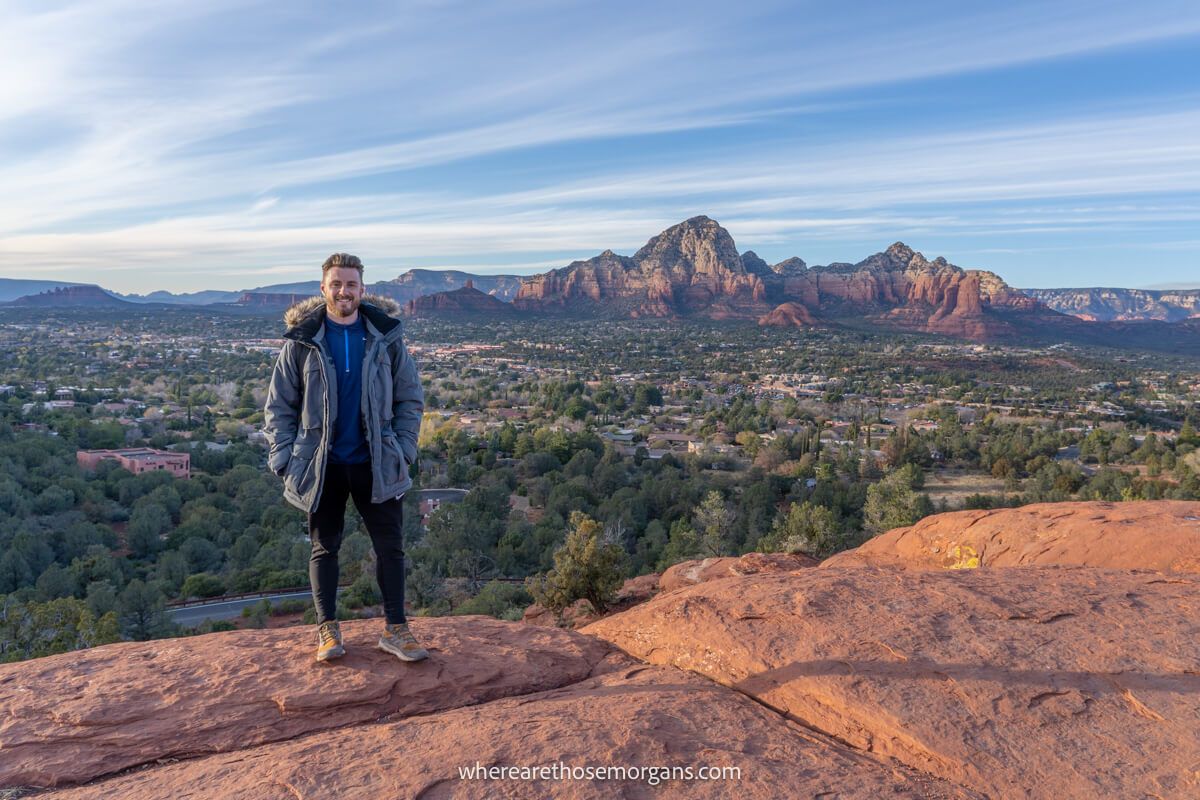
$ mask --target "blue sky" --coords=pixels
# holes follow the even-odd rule
[[[611,248],[629,255],[656,232],[691,215],[708,214],[771,263],[796,255],[813,264],[860,260],[898,240],[964,267],[993,269],[1016,287],[1200,285],[1200,4],[1193,2],[828,3],[824,2],[427,2],[289,3],[0,0],[0,276],[95,282],[120,291],[235,289],[316,277],[325,255],[343,249],[362,255],[371,279],[390,278],[412,266],[532,274]]]

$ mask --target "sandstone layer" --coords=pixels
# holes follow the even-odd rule
[[[835,797],[844,798],[965,798],[973,795],[919,773],[890,766],[817,735],[734,692],[679,670],[614,661],[610,671],[565,687],[424,716],[411,716],[144,770],[50,795],[61,800],[120,797],[126,800],[170,799],[200,796],[225,800],[377,800],[381,798],[726,798]],[[710,780],[604,778],[468,780],[458,770],[476,766],[625,767],[738,769]]]
[[[817,566],[816,560],[806,555],[779,553],[749,553],[739,557],[717,557],[681,562],[665,570],[658,581],[658,589],[664,592],[716,579],[764,573],[785,572]]]
[[[1200,575],[1047,567],[944,572],[855,567],[815,569],[708,582],[669,593],[583,629],[648,662],[689,669],[744,693],[810,727],[868,752],[891,758],[989,797],[1093,800],[1099,797],[1193,798],[1200,794]]]
[[[376,621],[342,623],[348,655],[336,662],[316,664],[311,627],[229,632],[202,637],[116,644],[0,667],[0,785],[46,786],[78,782],[159,759],[228,751],[376,719],[387,714],[423,714],[571,684],[587,676],[611,649],[604,643],[563,630],[507,624],[484,616],[413,620],[413,630],[432,653],[428,661],[407,665],[375,648],[382,624]]]
[[[1073,565],[1128,569],[1200,572],[1200,501],[1133,501],[1129,502],[1081,502],[1034,504],[1018,508],[951,512],[926,517],[913,526],[891,530],[872,539],[856,549],[840,553],[826,560],[822,566],[897,565],[929,569],[954,569],[1027,565]]]

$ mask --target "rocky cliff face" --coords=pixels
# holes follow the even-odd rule
[[[561,310],[602,311],[630,316],[696,314],[719,318],[751,318],[764,325],[809,326],[848,317],[866,317],[878,324],[981,340],[1016,335],[1017,326],[992,312],[999,308],[1012,313],[1047,312],[1037,301],[1011,289],[994,273],[961,269],[940,258],[930,261],[900,242],[858,263],[809,268],[799,257],[769,265],[751,250],[739,255],[731,235],[715,221],[700,215],[670,228],[653,238],[630,259],[607,250],[595,258],[525,280],[513,304],[518,308],[531,311]]]
[[[55,798],[173,798],[197,794],[225,799],[426,797],[796,797],[1081,800],[1103,797],[1194,798],[1200,790],[1200,636],[1200,574],[1178,566],[1199,553],[1200,502],[1068,503],[943,515],[880,537],[868,560],[829,560],[816,569],[805,558],[755,555],[682,564],[662,575],[653,599],[574,631],[474,617],[420,618],[411,623],[432,654],[426,662],[405,665],[373,648],[379,621],[345,622],[348,656],[337,662],[314,664],[312,628],[238,631],[193,638],[119,644],[0,667],[0,796],[20,796],[40,786]],[[637,777],[468,779],[459,770],[477,766],[737,768],[741,777],[712,780]],[[944,550],[970,544],[981,557],[947,565]],[[1174,531],[1160,553],[1160,526]]]
[[[1200,289],[1159,291],[1115,288],[1084,288],[1080,289],[1022,289],[1023,293],[1038,300],[1054,310],[1090,321],[1133,321],[1156,320],[1171,322],[1200,317]]]
[[[698,216],[677,225],[652,238],[630,259],[607,250],[594,258],[526,280],[513,303],[517,308],[530,311],[565,310],[598,311],[633,316],[664,316],[701,312],[717,317],[750,315],[754,307],[765,299],[765,288],[759,275],[748,272],[729,233],[709,217]],[[750,265],[758,270],[757,259],[751,252]]]

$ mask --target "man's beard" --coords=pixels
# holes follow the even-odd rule
[[[344,318],[353,315],[360,305],[361,301],[358,298],[348,297],[344,299],[349,302],[344,304],[340,299],[331,300],[327,298],[326,306],[328,315]]]

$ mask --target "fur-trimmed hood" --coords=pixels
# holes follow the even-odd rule
[[[285,324],[289,327],[293,327],[298,324],[306,317],[325,305],[325,298],[320,294],[295,303],[286,310],[283,317]],[[371,304],[387,315],[394,318],[399,316],[401,308],[398,302],[389,297],[371,293],[366,293],[362,299],[362,304]]]
[[[285,311],[283,319],[288,328],[287,338],[311,339],[325,319],[325,298],[320,294],[295,303]],[[364,295],[359,307],[359,313],[384,335],[401,324],[399,318],[401,306],[392,298],[382,295],[369,293]]]

